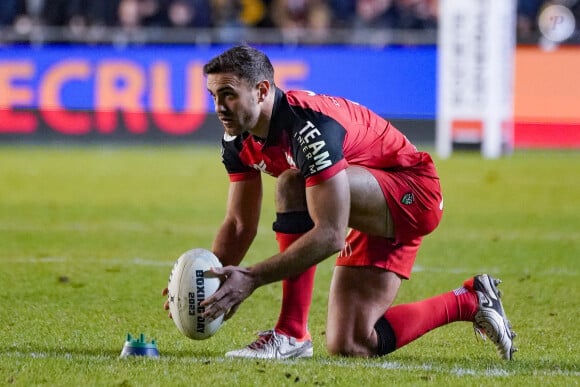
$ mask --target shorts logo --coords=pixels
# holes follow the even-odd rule
[[[409,205],[413,204],[415,200],[414,194],[411,192],[407,192],[402,196],[401,201],[402,204]]]
[[[340,251],[339,256],[341,258],[348,257],[352,256],[352,247],[350,242],[346,241],[344,246],[342,250]]]

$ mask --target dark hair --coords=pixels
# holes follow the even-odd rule
[[[268,57],[262,52],[256,49],[246,45],[240,45],[229,49],[212,59],[204,65],[203,69],[204,75],[220,73],[230,73],[253,84],[257,83],[265,79],[269,81],[273,86],[274,82],[274,69]]]

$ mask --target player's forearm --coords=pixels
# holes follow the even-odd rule
[[[226,221],[220,228],[217,233],[212,246],[212,251],[220,260],[224,266],[231,265],[238,265],[243,259],[256,235],[257,231],[256,227],[238,227],[235,222]]]
[[[295,276],[303,272],[310,267],[315,265],[342,249],[344,245],[344,231],[333,229],[324,229],[315,227],[296,241],[283,252],[273,256],[266,260],[256,264],[249,268],[258,287],[270,283]]]

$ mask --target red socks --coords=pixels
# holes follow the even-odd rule
[[[286,279],[282,281],[282,303],[281,310],[278,321],[275,327],[275,331],[282,334],[300,339],[308,334],[308,317],[312,296],[316,266],[312,266],[301,274],[295,277]],[[276,238],[278,242],[280,251],[284,251],[289,246],[304,234],[287,234],[276,231]]]
[[[438,327],[457,321],[473,321],[474,316],[477,309],[478,303],[476,294],[462,287],[450,292],[445,293],[434,297],[413,303],[397,305],[392,307],[386,312],[385,317],[392,327],[396,340],[396,348],[399,348],[422,336],[426,333]]]

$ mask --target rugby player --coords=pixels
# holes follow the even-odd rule
[[[420,151],[392,124],[364,106],[343,98],[306,91],[283,91],[275,85],[273,65],[264,53],[244,44],[230,48],[204,65],[207,88],[213,98],[217,115],[225,130],[222,142],[222,157],[230,182],[225,220],[216,235],[212,248],[225,267],[212,270],[223,279],[221,288],[203,303],[206,317],[214,318],[225,312],[228,319],[257,287],[282,280],[282,304],[277,324],[271,329],[260,333],[258,339],[246,347],[228,352],[227,357],[275,359],[312,357],[313,349],[308,322],[316,264],[338,252],[330,288],[326,333],[327,348],[330,354],[367,357],[388,354],[438,327],[457,321],[472,322],[477,331],[494,342],[502,359],[512,359],[514,333],[504,311],[497,286],[500,281],[486,274],[476,275],[454,290],[415,303],[392,305],[403,281],[409,279],[423,237],[437,228],[443,212],[443,199],[438,175],[430,154]],[[280,251],[249,267],[238,267],[256,236],[262,202],[262,174],[276,177],[275,201],[276,217],[273,225]]]

